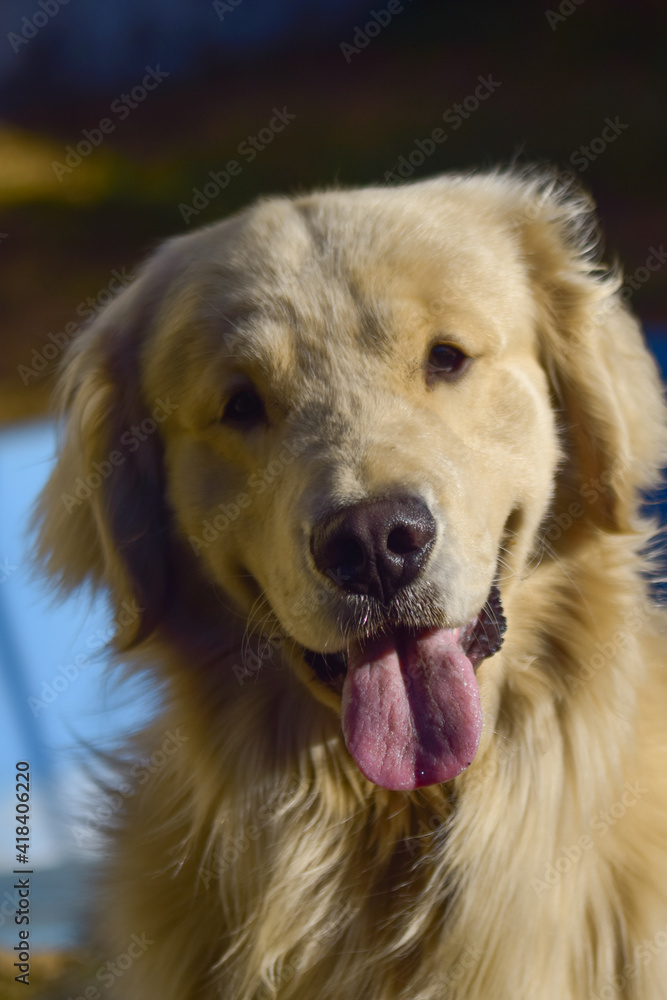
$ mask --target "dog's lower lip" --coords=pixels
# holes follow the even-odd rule
[[[458,629],[458,644],[476,669],[480,662],[496,653],[501,647],[507,624],[504,614],[498,587],[494,584],[485,603],[477,616],[471,621]],[[302,655],[320,681],[340,692],[347,670],[348,655],[345,651],[326,654],[304,649]],[[413,627],[406,627],[405,631],[412,634],[440,627],[437,625],[426,624],[422,630],[417,630]],[[392,625],[390,631],[395,632],[401,630]]]

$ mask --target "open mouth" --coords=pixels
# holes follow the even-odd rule
[[[481,611],[471,622],[454,630],[430,625],[418,629],[393,625],[370,639],[352,641],[346,653],[320,654],[305,650],[304,657],[320,680],[341,693],[343,733],[346,745],[364,775],[382,787],[404,791],[452,779],[471,763],[477,751],[482,728],[482,715],[475,670],[480,662],[500,649],[506,627],[499,591],[494,585]]]
[[[494,585],[491,589],[489,596],[478,616],[465,626],[451,631],[454,640],[471,661],[475,669],[483,659],[492,655],[501,648],[507,625],[498,588]],[[320,681],[342,694],[343,683],[348,667],[348,655],[346,651],[324,654],[304,649],[303,656]],[[406,631],[417,631],[406,627]]]

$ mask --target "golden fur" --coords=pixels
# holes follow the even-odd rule
[[[667,998],[667,775],[665,618],[649,597],[647,549],[655,528],[640,512],[640,492],[655,485],[665,456],[665,413],[657,371],[619,294],[620,277],[597,266],[590,202],[543,176],[497,173],[437,178],[416,184],[264,200],[231,219],[168,242],[70,349],[61,395],[69,413],[63,452],[39,505],[43,559],[67,589],[88,580],[108,589],[117,610],[140,607],[115,638],[124,662],[152,673],[163,687],[163,711],[131,747],[127,765],[149,758],[173,735],[148,781],[133,785],[114,833],[102,961],[124,952],[133,933],[151,942],[116,983],[119,997],[170,1000],[590,1000]],[[471,766],[451,781],[408,792],[381,789],[362,776],[341,737],[340,696],[317,678],[301,653],[337,651],[354,637],[335,586],[317,573],[308,551],[308,532],[324,512],[398,487],[420,494],[434,512],[439,537],[423,574],[436,595],[442,626],[457,627],[478,613],[497,572],[508,626],[503,647],[477,668],[484,723],[479,749]],[[425,384],[428,347],[439,341],[456,342],[474,360],[458,381]],[[234,426],[223,416],[229,399],[251,385],[267,407],[259,426]]]

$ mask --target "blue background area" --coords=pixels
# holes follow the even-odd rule
[[[49,584],[37,578],[31,563],[32,544],[27,531],[30,510],[52,467],[56,446],[55,427],[43,420],[0,432],[0,542],[0,831],[0,872],[9,872],[16,865],[13,834],[14,766],[17,761],[30,762],[32,830],[29,867],[35,868],[31,938],[35,946],[54,947],[73,942],[76,919],[84,901],[85,872],[80,862],[95,859],[99,851],[98,824],[86,822],[99,806],[99,799],[88,772],[95,760],[85,746],[110,747],[148,718],[153,710],[152,694],[137,681],[118,687],[106,672],[102,638],[112,618],[106,600],[82,593],[61,603],[55,602]],[[13,877],[4,874],[0,878],[0,946],[15,944]],[[86,657],[76,675],[73,663],[78,654]]]

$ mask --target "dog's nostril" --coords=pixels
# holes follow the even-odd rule
[[[344,538],[339,542],[338,549],[338,555],[340,566],[352,570],[358,569],[363,565],[364,559],[364,552],[362,547],[356,540],[349,538]]]
[[[388,536],[387,541],[387,549],[392,553],[398,555],[403,555],[418,550],[423,547],[423,542],[415,538],[413,533],[408,527],[400,526],[392,530]]]

